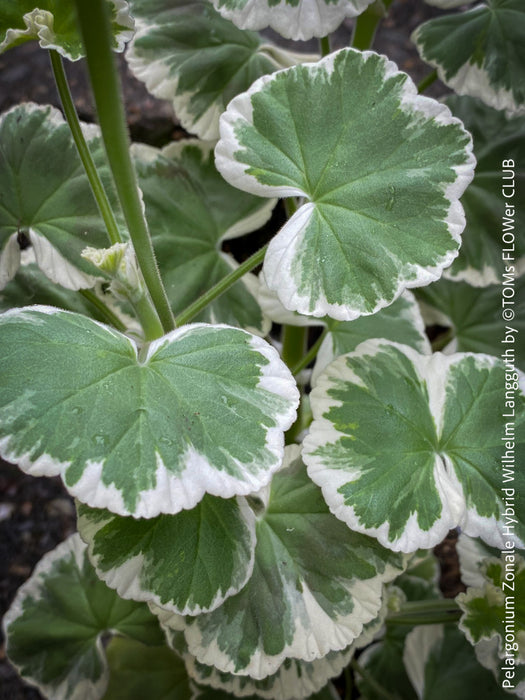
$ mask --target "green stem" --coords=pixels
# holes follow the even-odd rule
[[[290,369],[301,361],[305,353],[307,340],[308,328],[288,325],[284,325],[282,332],[282,359]],[[305,405],[305,398],[303,394],[298,408],[296,421],[287,432],[285,436],[286,445],[295,443],[304,426],[304,417],[303,413]],[[302,395],[303,386],[298,382]]]
[[[237,281],[246,274],[263,262],[268,245],[268,243],[242,263],[234,270],[217,283],[210,289],[199,297],[196,301],[189,305],[186,309],[176,316],[175,321],[177,326],[186,324],[209,304],[226,291]]]
[[[454,336],[454,332],[452,328],[450,328],[445,331],[437,336],[431,343],[432,351],[437,352],[442,350],[453,340]]]
[[[369,49],[373,43],[377,29],[382,19],[386,16],[392,0],[375,0],[365,11],[358,16],[355,22],[351,43],[352,47],[363,51]]]
[[[61,57],[56,50],[50,50],[49,53],[53,72],[57,88],[66,119],[69,126],[78,152],[84,167],[100,212],[105,224],[111,245],[122,242],[122,239],[113,212],[84,136],[73,101]]]
[[[352,700],[353,682],[351,668],[349,665],[344,668],[345,690],[345,700]]]
[[[78,291],[89,303],[93,305],[112,327],[122,332],[126,332],[126,326],[114,312],[90,289],[83,289]]]
[[[319,337],[311,347],[308,351],[296,365],[291,368],[292,374],[297,375],[311,363],[315,358],[318,352],[321,345],[329,331],[329,329],[325,328]]]
[[[376,695],[387,700],[397,700],[396,696],[391,694],[382,686],[377,682],[375,678],[354,659],[350,663],[355,673],[359,674],[368,685],[372,688]]]
[[[438,77],[437,70],[433,70],[433,71],[426,76],[426,77],[421,80],[417,87],[418,92],[419,94],[425,91],[430,85],[436,81]]]
[[[86,53],[86,57],[100,125],[108,159],[113,175],[119,198],[144,280],[154,305],[148,314],[153,317],[157,313],[165,333],[175,328],[173,317],[157,266],[147,224],[145,219],[135,173],[129,150],[129,141],[119,79],[111,48],[111,30],[107,11],[108,6],[105,0],[75,0]],[[151,318],[150,326],[156,325]]]
[[[410,625],[433,624],[455,622],[461,617],[461,611],[456,602],[452,599],[438,599],[436,600],[420,601],[408,602],[400,606],[400,610],[396,612],[389,614],[386,619],[387,624],[400,625]]]
[[[331,52],[330,39],[329,35],[324,37],[320,38],[320,49],[322,57],[324,57],[330,54]]]

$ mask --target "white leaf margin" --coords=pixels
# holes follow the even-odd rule
[[[274,472],[280,469],[284,453],[284,433],[296,419],[300,396],[294,379],[290,371],[282,361],[277,351],[263,339],[244,330],[224,324],[195,323],[182,326],[150,343],[146,356],[142,361],[145,365],[161,348],[200,328],[219,330],[225,329],[248,335],[251,349],[268,360],[268,364],[261,367],[257,387],[287,400],[287,408],[273,416],[277,425],[267,429],[265,447],[274,458],[274,466],[256,477],[244,469],[245,479],[241,480],[218,470],[201,454],[190,446],[183,457],[186,467],[179,477],[170,475],[159,456],[157,462],[156,487],[141,492],[133,515],[127,510],[120,490],[112,484],[106,485],[102,483],[103,462],[88,461],[81,476],[73,486],[68,486],[69,493],[92,508],[107,509],[118,515],[151,518],[161,514],[174,514],[197,505],[206,493],[224,498],[248,495],[269,483]],[[72,462],[60,462],[48,454],[43,454],[33,462],[30,457],[31,451],[20,454],[7,450],[10,435],[0,439],[0,455],[8,461],[17,464],[25,473],[35,476],[59,476],[63,479]],[[22,308],[13,308],[4,313],[3,317],[16,316],[34,311],[50,315],[56,314],[77,315],[71,312],[48,306],[30,306]],[[134,340],[95,320],[88,320],[129,344],[138,359],[138,347]],[[33,318],[30,322],[38,325],[39,321]]]
[[[425,52],[425,48],[420,39],[422,28],[426,25],[422,24],[412,34],[410,39],[416,46],[422,60],[436,69],[439,79],[459,95],[466,95],[478,98],[490,107],[516,115],[525,115],[525,104],[517,104],[511,91],[492,82],[487,71],[475,64],[468,61],[451,77],[446,76],[447,68],[435,59],[431,59]],[[492,10],[484,3],[466,10],[463,14],[468,15],[485,11]],[[468,4],[458,2],[456,6],[460,4]],[[485,55],[483,65],[487,59]]]
[[[285,38],[295,40],[308,40],[314,37],[324,37],[333,31],[347,18],[355,17],[364,11],[374,0],[337,0],[330,2],[323,0],[299,0],[298,6],[293,6],[285,0],[281,0],[277,4],[270,6],[267,0],[246,0],[243,7],[237,7],[240,3],[227,0],[211,0],[215,8],[224,17],[232,22],[241,29],[259,30],[269,27],[273,29]]]
[[[410,515],[402,535],[395,540],[389,541],[389,521],[376,528],[369,528],[362,525],[352,506],[346,505],[339,489],[360,476],[360,470],[332,469],[324,464],[324,458],[314,454],[317,448],[336,443],[343,436],[325,416],[332,407],[340,407],[342,403],[331,398],[328,393],[331,389],[339,387],[341,381],[364,386],[362,380],[353,373],[346,363],[347,357],[371,357],[390,347],[395,348],[407,356],[421,382],[427,386],[429,401],[429,408],[435,422],[437,435],[441,434],[447,391],[447,376],[450,369],[467,357],[473,357],[481,368],[490,368],[501,362],[491,355],[471,353],[421,355],[411,347],[382,339],[373,339],[362,342],[353,352],[340,356],[321,373],[310,395],[310,403],[314,420],[303,443],[303,457],[309,476],[322,490],[323,495],[332,513],[355,531],[375,537],[384,546],[392,550],[409,553],[421,548],[430,548],[442,541],[450,529],[460,526],[465,534],[474,537],[480,537],[489,545],[500,548],[504,547],[505,537],[502,531],[505,527],[504,521],[479,515],[474,508],[467,509],[463,487],[458,479],[449,457],[436,455],[433,470],[434,482],[442,503],[442,513],[429,530],[422,530],[417,523],[417,512]],[[525,394],[525,375],[520,372],[520,390]],[[525,546],[517,539],[517,546]]]
[[[50,12],[36,7],[32,11],[24,14],[23,19],[27,29],[8,29],[4,41],[0,43],[0,54],[9,48],[20,38],[24,37],[38,39],[40,48],[56,50],[61,55],[69,60],[74,61],[80,60],[83,56],[71,56],[61,44],[56,42],[56,34],[54,30],[54,15]],[[113,5],[116,12],[114,22],[126,28],[125,30],[113,35],[117,42],[117,47],[113,49],[118,52],[123,52],[127,43],[132,39],[135,28],[135,22],[130,13],[129,4],[126,0],[106,0]],[[34,0],[36,4],[39,0]]]
[[[310,299],[300,295],[292,276],[291,269],[304,230],[308,225],[316,206],[300,188],[287,185],[267,185],[259,182],[256,177],[248,173],[250,166],[237,159],[235,155],[244,151],[235,134],[236,125],[242,124],[254,128],[252,96],[264,90],[266,84],[287,72],[294,71],[293,67],[283,69],[257,79],[248,90],[232,99],[219,121],[220,138],[215,148],[216,167],[225,179],[235,187],[259,196],[296,197],[305,198],[304,202],[269,243],[263,269],[265,283],[270,290],[276,292],[283,305],[289,310],[316,317],[329,316],[337,320],[350,321],[364,314],[344,305],[329,303],[321,291],[313,312],[309,307]],[[464,211],[459,200],[474,177],[475,158],[472,139],[460,120],[452,115],[451,110],[444,104],[419,94],[411,78],[407,75],[401,93],[401,108],[417,117],[434,120],[440,125],[457,124],[470,139],[465,149],[466,158],[464,163],[452,168],[456,175],[455,182],[443,185],[444,198],[450,203],[444,222],[452,239],[459,244],[466,222]],[[388,303],[381,298],[370,314],[375,313],[397,299],[407,289],[427,285],[437,280],[458,256],[459,248],[450,251],[432,267],[413,266],[417,273],[415,278],[408,282],[399,277],[397,294]],[[315,74],[325,71],[327,78],[333,73],[337,56],[343,53],[359,53],[366,62],[373,57],[381,57],[384,81],[398,74],[404,74],[393,61],[372,51],[358,51],[349,47],[335,52],[316,62],[306,62],[301,65]]]
[[[15,599],[3,619],[3,625],[4,635],[7,640],[7,653],[9,653],[9,628],[23,613],[24,601],[28,598],[35,600],[40,599],[40,593],[49,572],[56,562],[72,556],[79,570],[83,568],[87,548],[78,533],[74,533],[54,549],[44,555],[35,568],[30,578],[18,589]],[[95,644],[97,654],[100,660],[103,671],[99,679],[95,682],[88,678],[79,679],[74,685],[74,689],[71,693],[71,679],[69,675],[58,685],[41,683],[25,673],[24,680],[39,689],[44,696],[58,700],[99,700],[105,691],[109,678],[109,673],[102,638],[98,635]],[[12,661],[11,662],[19,672],[19,667]]]
[[[122,599],[149,603],[168,612],[180,615],[196,615],[214,610],[222,604],[227,598],[236,593],[247,583],[252,574],[254,565],[256,540],[255,529],[255,515],[243,497],[237,497],[236,500],[239,510],[240,517],[244,520],[249,539],[251,555],[244,577],[223,592],[218,590],[208,607],[203,607],[199,605],[191,606],[187,603],[185,607],[181,609],[168,602],[162,602],[159,596],[150,589],[145,589],[142,585],[140,580],[145,564],[144,556],[138,555],[130,558],[122,565],[109,569],[101,569],[99,565],[100,558],[94,552],[97,534],[113,517],[98,521],[93,521],[84,515],[78,517],[77,526],[80,535],[87,545],[88,557],[96,572],[98,577],[117,593]]]

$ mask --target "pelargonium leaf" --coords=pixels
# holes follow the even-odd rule
[[[421,625],[414,628],[407,636],[403,658],[406,669],[419,699],[424,700],[438,700],[444,697],[457,698],[475,697],[481,700],[508,700],[508,695],[496,681],[491,673],[480,665],[476,657],[473,647],[468,643],[455,625]]]
[[[115,637],[109,641],[106,652],[109,669],[109,680],[107,689],[101,700],[143,700],[147,697],[157,700],[188,700],[195,697],[183,662],[179,656],[167,646],[147,646],[129,638]]]
[[[522,80],[525,67],[525,48],[523,44],[523,35],[525,31],[525,8],[521,0],[487,0],[464,12],[437,17],[418,27],[412,37],[423,60],[436,68],[440,79],[457,93],[480,98],[487,104],[500,110],[525,113],[525,87]]]
[[[117,591],[121,597],[141,601],[148,601],[179,614],[196,614],[214,609],[244,586],[253,571],[255,540],[255,522],[253,512],[243,498],[227,499],[206,495],[195,508],[173,515],[162,515],[149,519],[124,518],[113,514],[106,510],[94,510],[82,504],[78,506],[78,530],[89,546],[89,556],[100,578]]]
[[[489,546],[477,538],[472,538],[462,532],[459,536],[456,545],[456,549],[459,561],[461,579],[465,586],[472,587],[482,587],[486,581],[486,579],[482,572],[483,561],[490,557],[498,557],[500,554],[500,550]]]
[[[495,637],[498,641],[498,656],[502,659],[511,656],[516,663],[525,663],[525,559],[513,549],[502,549],[500,557],[488,557],[483,559],[480,572],[484,580],[481,587],[469,587],[465,593],[461,593],[455,598],[463,613],[458,625],[472,645],[475,645],[482,640],[489,640]],[[509,641],[516,642],[512,647],[506,646]],[[509,632],[513,634],[513,639],[509,640]]]
[[[215,611],[194,617],[160,617],[162,625],[183,629],[189,652],[200,662],[224,672],[250,676],[259,680],[274,673],[288,657],[311,661],[348,646],[362,631],[363,625],[377,616],[381,606],[382,584],[397,575],[404,566],[403,558],[384,549],[374,540],[352,532],[329,512],[319,489],[308,478],[295,445],[286,449],[283,467],[273,478],[267,507],[258,516],[256,527],[257,541],[253,574],[244,588],[236,595],[229,598]]]
[[[417,291],[417,295],[423,304],[423,316],[427,321],[451,328],[452,338],[443,351],[448,354],[456,351],[484,353],[499,356],[509,345],[513,345],[515,365],[525,372],[525,348],[523,343],[514,342],[517,338],[525,336],[525,275],[514,279],[513,275],[509,275],[506,287],[514,291],[515,307],[515,318],[506,324],[502,319],[502,310],[503,288],[501,284],[480,288],[472,286],[464,282],[455,282],[444,279]]]
[[[107,234],[69,128],[58,111],[50,106],[42,107],[29,103],[14,108],[0,116],[0,289],[15,275],[20,263],[17,237],[22,236],[32,244],[38,265],[50,279],[69,289],[92,287],[101,273],[96,267],[81,257],[81,252],[86,246],[103,247],[107,245]],[[116,205],[113,183],[106,163],[104,149],[98,128],[84,125],[84,130],[93,159],[112,203]],[[114,206],[123,236],[128,236],[119,209]]]
[[[462,198],[467,224],[462,236],[462,246],[459,255],[444,275],[455,280],[462,280],[478,287],[501,282],[503,274],[509,272],[508,266],[512,266],[519,276],[525,269],[525,241],[521,232],[525,229],[525,211],[520,202],[520,192],[525,191],[525,174],[520,165],[525,158],[525,116],[509,116],[486,105],[479,100],[467,97],[449,96],[446,101],[455,116],[461,119],[473,137],[474,151],[477,161],[475,176]]]
[[[319,350],[312,375],[312,383],[315,384],[319,375],[327,365],[337,357],[352,351],[363,341],[373,338],[385,338],[392,341],[405,343],[423,354],[430,354],[430,346],[425,331],[423,320],[416,301],[411,293],[407,291],[392,304],[373,315],[361,317],[353,321],[343,322],[327,320],[329,331]]]
[[[265,485],[282,461],[284,432],[294,420],[299,395],[291,374],[276,353],[264,340],[236,328],[198,324],[181,327],[150,344],[148,351],[139,357],[135,342],[124,335],[83,316],[47,307],[35,307],[6,313],[0,317],[0,382],[2,386],[0,413],[0,450],[5,459],[18,463],[25,472],[38,475],[61,475],[70,493],[93,508],[106,508],[118,514],[152,518],[162,512],[173,514],[195,506],[206,493],[225,497],[246,494]]]
[[[361,344],[355,351],[335,360],[319,378],[310,398],[314,420],[305,441],[303,454],[311,478],[322,488],[324,496],[332,511],[353,529],[375,536],[387,547],[407,552],[439,543],[450,528],[460,525],[465,532],[498,547],[503,543],[506,524],[502,491],[502,440],[506,427],[504,401],[506,374],[503,362],[487,355],[461,354],[451,355],[420,355],[411,348],[381,340],[372,340]],[[513,453],[518,461],[525,447],[525,403],[523,394],[517,388],[512,421],[515,431],[511,435]],[[521,495],[516,501],[516,538],[525,542],[525,504]],[[525,490],[524,474],[510,470],[517,492]]]
[[[0,11],[0,53],[19,44],[36,39],[42,48],[57,50],[62,56],[74,61],[84,57],[83,45],[77,23],[74,2],[61,0],[18,0],[14,2],[3,2]],[[123,0],[107,0],[108,10],[110,16],[113,50],[124,51],[125,43],[133,37],[134,22],[129,13],[128,3]]]
[[[235,259],[221,250],[222,241],[240,236],[261,227],[269,218],[276,202],[240,192],[226,183],[215,168],[212,146],[208,143],[192,140],[171,144],[162,150],[141,146],[133,150],[148,220],[161,273],[173,311],[177,314],[238,266]],[[199,321],[237,325],[265,336],[270,325],[265,319],[253,293],[259,284],[253,275],[241,280],[208,306],[195,320]]]
[[[109,633],[126,635],[143,643],[158,645],[162,643],[162,634],[155,618],[144,604],[122,600],[97,577],[87,557],[86,547],[76,533],[55,549],[44,556],[35,569],[30,579],[20,588],[12,605],[4,618],[8,656],[25,680],[37,686],[44,694],[57,700],[98,700],[104,692],[109,677],[102,638]]]
[[[333,31],[342,23],[344,19],[357,16],[371,4],[374,0],[211,0],[218,11],[225,17],[233,22],[242,29],[258,30],[270,27],[286,38],[296,40],[307,40],[313,37],[324,37]]]
[[[202,0],[132,0],[131,5],[137,22],[138,30],[126,56],[129,66],[136,77],[144,82],[149,91],[157,97],[172,100],[175,112],[185,129],[203,139],[216,139],[218,135],[218,118],[232,98],[250,86],[255,79],[308,58],[276,47],[253,32],[243,32],[218,14],[209,2]]]
[[[474,174],[470,137],[445,106],[418,94],[410,78],[385,58],[374,53],[343,49],[314,64],[297,66],[257,80],[248,91],[234,98],[221,118],[221,139],[216,148],[217,168],[230,183],[246,191],[265,196],[302,196],[306,201],[269,244],[263,268],[266,284],[276,292],[286,308],[317,317],[328,315],[338,320],[353,320],[359,316],[372,314],[393,302],[407,288],[421,286],[436,280],[456,256],[465,217],[458,200]]]

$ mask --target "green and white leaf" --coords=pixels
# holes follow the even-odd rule
[[[515,549],[503,549],[499,558],[491,557],[484,559],[479,570],[484,580],[481,587],[469,587],[466,593],[461,593],[455,598],[463,613],[458,625],[471,644],[475,645],[483,640],[498,639],[498,654],[501,659],[511,655],[517,663],[525,664],[525,561],[521,555],[516,553]],[[510,634],[512,634],[512,641],[516,643],[516,649],[509,648]]]
[[[499,641],[497,637],[494,637],[489,640],[482,640],[476,644],[474,648],[477,660],[482,666],[490,671],[501,687],[505,687],[508,693],[514,694],[521,698],[525,697],[525,664],[518,664],[511,653],[502,661],[499,654]],[[509,639],[510,646],[516,642]],[[508,651],[513,651],[510,647]]]
[[[244,697],[253,695],[272,700],[295,700],[308,697],[322,689],[330,679],[339,676],[350,660],[353,650],[349,648],[342,651],[329,652],[325,657],[309,662],[293,659],[285,659],[276,673],[272,674],[261,680],[257,680],[245,675],[237,675],[221,672],[214,667],[201,664],[192,655],[188,654],[184,657],[189,675],[198,683],[219,690],[223,690],[232,694],[237,697]]]
[[[70,493],[91,507],[108,509],[117,514],[151,518],[162,512],[170,514],[192,508],[208,493],[226,498],[247,494],[266,485],[283,459],[283,433],[294,422],[299,394],[292,376],[273,348],[263,340],[237,328],[199,324],[181,327],[152,343],[139,358],[136,343],[124,335],[83,316],[47,307],[35,307],[7,312],[0,317],[0,382],[2,386],[0,413],[0,452],[5,459],[19,464],[22,470],[35,475],[61,475]]]
[[[216,169],[211,144],[193,140],[173,143],[161,151],[143,145],[134,149],[138,175],[154,245],[161,273],[173,311],[177,314],[238,266],[233,257],[220,249],[223,242],[260,228],[269,218],[276,201],[262,199],[239,191],[225,182]],[[254,275],[247,275],[207,307],[196,319],[198,321],[236,325],[264,336],[269,331],[270,323],[264,317],[255,296],[259,283]]]
[[[411,292],[407,291],[391,305],[370,316],[361,317],[353,321],[343,322],[333,321],[327,318],[327,324],[330,331],[322,343],[317,356],[312,375],[312,384],[315,384],[321,372],[337,357],[352,351],[363,341],[373,338],[383,338],[393,341],[407,344],[422,354],[430,354],[430,345],[426,335],[424,323],[418,306]]]
[[[258,516],[256,527],[257,537],[254,571],[247,585],[235,596],[230,597],[217,610],[193,618],[161,617],[162,626],[183,628],[189,652],[200,662],[224,672],[250,676],[258,681],[275,673],[287,657],[310,662],[346,647],[361,633],[365,624],[377,616],[381,606],[382,584],[398,575],[404,566],[403,558],[384,549],[374,540],[353,532],[331,515],[318,488],[308,478],[299,457],[298,445],[286,448],[283,468],[274,476],[266,510]]]
[[[498,557],[500,554],[500,550],[494,547],[490,547],[480,540],[469,537],[463,533],[460,533],[456,545],[456,549],[459,561],[461,579],[465,586],[481,588],[485,583],[486,579],[482,572],[483,560],[490,557]]]
[[[362,13],[374,0],[211,0],[216,9],[226,18],[230,20],[241,29],[258,30],[270,27],[286,38],[294,40],[307,40],[313,37],[325,37],[336,29],[347,18],[354,17]]]
[[[444,275],[455,280],[463,280],[477,287],[501,283],[503,274],[507,272],[506,265],[513,265],[515,274],[520,275],[525,271],[525,239],[522,233],[525,227],[525,209],[520,203],[520,192],[525,191],[525,173],[521,165],[525,158],[525,116],[509,116],[484,104],[479,100],[467,97],[449,96],[446,101],[455,116],[461,120],[472,135],[477,163],[474,179],[467,189],[462,199],[466,217],[466,227],[463,233],[460,254]],[[514,168],[504,168],[503,162],[514,161]]]
[[[474,650],[455,625],[421,625],[413,629],[407,636],[403,658],[408,675],[420,700],[440,700],[444,697],[455,698],[475,697],[481,700],[508,700],[508,695],[495,680],[493,675],[479,664]]]
[[[269,289],[265,281],[262,270],[259,276],[259,285],[257,295],[257,299],[264,314],[274,322],[284,325],[289,325],[303,327],[308,327],[313,326],[322,327],[326,324],[327,318],[316,318],[311,316],[299,314],[284,307],[275,291]]]
[[[311,478],[319,485],[332,512],[353,529],[377,537],[384,546],[407,552],[432,547],[443,539],[450,528],[460,525],[467,534],[480,537],[493,546],[502,546],[506,524],[501,487],[502,436],[505,432],[504,403],[505,369],[502,362],[491,356],[468,354],[422,356],[409,347],[381,340],[363,342],[354,352],[338,358],[321,374],[310,396],[314,419],[304,443],[303,455]],[[525,425],[524,396],[517,390],[514,437],[516,459],[523,455]],[[516,499],[516,539],[525,542],[525,504],[521,495]],[[515,470],[515,491],[525,492],[524,475]]]
[[[266,284],[277,293],[284,307],[308,315],[346,320],[372,314],[393,302],[405,289],[425,285],[438,278],[456,256],[465,219],[458,200],[473,176],[473,159],[470,137],[445,106],[419,95],[412,81],[391,62],[375,53],[343,49],[314,64],[300,65],[257,80],[248,91],[234,98],[221,118],[221,139],[216,148],[216,165],[227,181],[240,189],[263,196],[304,197],[306,201],[270,242],[263,268]]]
[[[503,288],[501,284],[481,288],[462,282],[455,282],[443,279],[418,291],[417,295],[422,304],[422,313],[428,324],[435,323],[452,329],[452,337],[443,350],[447,355],[456,352],[469,352],[484,353],[499,356],[506,347],[502,342],[505,338],[508,331],[513,338],[525,337],[525,275],[515,279],[510,274],[505,285],[513,291],[515,318],[507,324],[502,318]],[[517,341],[514,346],[514,357],[516,366],[525,371],[525,346]]]
[[[195,697],[183,661],[168,646],[147,646],[129,638],[114,637],[110,640],[106,652],[109,669],[109,684],[101,700],[143,700],[147,697],[157,700],[188,700]]]
[[[525,30],[525,9],[522,0],[488,0],[464,12],[437,17],[419,26],[412,36],[422,59],[437,69],[439,78],[458,94],[478,97],[492,108],[525,114],[525,86],[522,78],[525,68],[525,48],[522,40]]]
[[[38,41],[41,48],[55,50],[68,59],[74,61],[84,57],[83,46],[76,19],[74,2],[57,0],[6,0],[0,9],[0,53],[17,45],[33,40]],[[107,0],[110,18],[113,49],[122,52],[126,43],[133,37],[134,21],[130,15],[128,3],[123,0]]]
[[[81,257],[81,252],[86,246],[103,247],[107,246],[107,234],[69,129],[58,110],[29,103],[12,108],[0,117],[0,289],[16,274],[20,261],[17,237],[22,233],[33,246],[37,264],[52,281],[72,290],[93,286],[101,274],[96,267]],[[84,125],[83,130],[96,166],[112,203],[116,206],[116,198],[98,127]],[[122,217],[115,206],[121,233],[127,236]]]
[[[253,32],[244,32],[219,15],[209,2],[201,0],[132,0],[131,4],[138,30],[126,56],[129,66],[136,77],[145,83],[148,90],[157,97],[172,101],[176,115],[185,129],[203,139],[218,139],[218,118],[233,97],[245,90],[259,77],[313,57],[302,54],[295,54],[275,46]]]
[[[18,591],[17,595],[3,622],[7,640],[7,654],[24,679],[39,688],[43,694],[56,700],[98,700],[102,695],[108,682],[108,671],[102,639],[109,633],[128,636],[145,644],[162,644],[162,634],[156,620],[145,605],[122,600],[98,579],[88,560],[84,544],[76,533],[42,558],[30,578]]]
[[[102,510],[94,510],[82,504],[78,506],[78,530],[89,546],[89,555],[99,577],[118,592],[122,598],[150,602],[176,613],[193,615],[215,609],[229,596],[236,593],[245,585],[253,570],[255,543],[255,516],[244,498],[226,499],[206,495],[195,508],[173,515],[162,515],[149,519],[124,518]]]

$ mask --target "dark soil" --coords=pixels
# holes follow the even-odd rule
[[[0,615],[4,614],[21,584],[28,578],[39,559],[75,530],[75,512],[73,502],[58,478],[35,478],[24,474],[16,467],[0,461]],[[20,102],[28,101],[59,106],[47,52],[40,50],[35,43],[20,46],[0,56],[0,112]],[[376,51],[387,54],[418,83],[431,69],[420,61],[409,38],[414,28],[438,12],[419,0],[395,0],[388,19],[381,26],[375,44]],[[140,83],[131,76],[123,59],[119,57],[124,96],[132,139],[159,145],[184,135],[174,116],[170,105],[152,98]],[[40,694],[22,682],[6,658],[4,647],[0,646],[0,700],[39,700]],[[455,546],[455,534],[451,533],[436,550],[442,566],[441,586],[445,595],[451,597],[461,590]],[[82,61],[66,66],[71,88],[79,115],[84,121],[94,121],[94,110]],[[353,22],[347,22],[336,34],[333,44],[334,49],[348,44]],[[426,94],[439,97],[446,90],[438,80]],[[305,50],[316,50],[316,44],[305,43]],[[235,249],[238,258],[244,257],[243,251]]]

